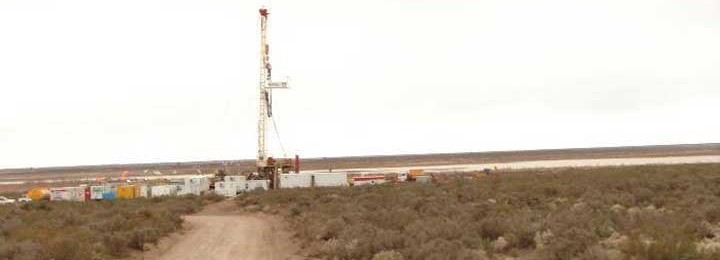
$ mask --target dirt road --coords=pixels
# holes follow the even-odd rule
[[[201,213],[185,217],[186,224],[189,229],[182,234],[176,234],[162,241],[156,250],[151,251],[143,255],[143,259],[169,260],[198,259],[215,260],[238,259],[303,259],[296,255],[298,247],[290,241],[288,232],[284,228],[283,223],[274,217],[265,215],[233,212],[234,206],[232,201],[225,201],[210,206]]]

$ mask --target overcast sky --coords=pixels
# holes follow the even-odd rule
[[[271,58],[275,75],[290,75],[291,90],[275,92],[274,112],[286,153],[309,157],[384,154],[450,152],[720,142],[720,1],[714,0],[463,0],[271,1]],[[255,158],[256,148],[256,103],[259,66],[258,1],[200,0],[60,1],[0,0],[0,168],[10,167]],[[283,155],[273,132],[269,132],[272,153]]]

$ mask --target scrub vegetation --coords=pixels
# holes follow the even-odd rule
[[[574,169],[502,173],[477,179],[457,176],[431,184],[414,183],[368,187],[277,190],[238,197],[238,206],[248,211],[262,211],[280,215],[290,222],[298,239],[308,256],[331,259],[504,259],[511,256],[520,259],[720,259],[720,164],[701,165],[649,166]]]
[[[146,250],[149,245],[157,243],[160,238],[180,228],[183,221],[181,216],[199,211],[207,203],[224,199],[217,196],[186,196],[182,197],[160,197],[145,199],[89,202],[45,202],[0,206],[0,259],[53,259],[57,260],[70,259],[106,259],[127,257],[131,252]]]

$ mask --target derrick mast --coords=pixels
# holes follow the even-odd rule
[[[266,133],[267,120],[270,115],[271,117],[271,109],[270,102],[271,98],[268,84],[271,79],[271,65],[269,59],[269,45],[267,41],[267,29],[269,12],[266,8],[262,8],[259,10],[260,14],[260,32],[261,44],[260,49],[261,63],[259,85],[258,129],[258,138],[257,167],[263,167],[267,166]]]
[[[261,61],[259,85],[258,120],[257,131],[258,129],[258,148],[256,162],[258,173],[254,178],[261,179],[267,179],[271,181],[271,188],[277,188],[277,176],[278,172],[288,172],[293,169],[298,170],[296,166],[299,159],[296,155],[296,163],[291,159],[286,159],[276,160],[268,155],[266,140],[267,126],[272,116],[272,89],[287,89],[287,81],[272,81],[272,66],[270,62],[270,48],[268,40],[268,26],[269,10],[264,7],[259,9],[260,19],[260,53]]]

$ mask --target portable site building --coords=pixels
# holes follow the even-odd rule
[[[313,187],[330,187],[349,186],[348,182],[347,173],[341,172],[336,173],[316,173],[312,174]]]
[[[149,193],[149,189],[147,185],[140,185],[139,188],[139,193],[138,197],[141,198],[146,198],[150,196]]]
[[[124,185],[122,186],[118,186],[117,189],[117,197],[121,199],[134,199],[140,196],[140,187],[135,185]]]
[[[177,191],[177,186],[173,185],[160,185],[158,186],[151,186],[150,188],[150,192],[152,197],[163,196],[169,196],[176,195]]]
[[[238,190],[237,185],[239,184],[236,182],[216,182],[215,185],[215,192],[216,194],[228,197],[233,197],[237,196]]]
[[[109,186],[90,186],[90,199],[93,200],[102,200],[103,198],[103,193],[110,192],[111,190]]]
[[[65,187],[61,188],[50,188],[50,197],[51,201],[85,201],[85,187]]]
[[[200,195],[204,192],[209,190],[210,184],[208,179],[204,177],[194,177],[192,178],[188,178],[180,180],[175,182],[179,190],[178,191],[177,195],[184,195],[191,194]]]
[[[110,190],[112,191],[104,192],[102,195],[102,200],[116,200],[117,198],[117,192],[114,190]]]
[[[301,174],[280,174],[279,183],[280,188],[306,188],[312,186],[312,174],[305,174],[299,173]]]
[[[116,200],[117,198],[117,187],[115,186],[104,186],[106,187],[105,192],[102,193],[102,200]]]

